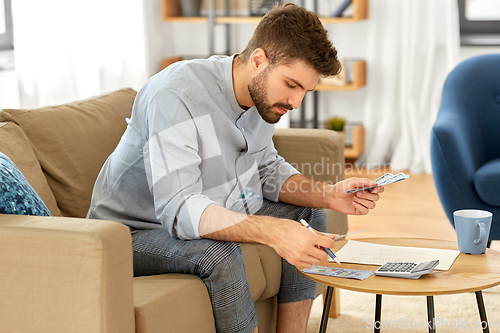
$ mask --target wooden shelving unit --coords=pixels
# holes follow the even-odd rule
[[[176,22],[199,23],[208,23],[208,17],[182,17],[180,6],[178,0],[162,0],[161,3],[162,20],[165,22]],[[353,23],[368,19],[368,0],[353,0],[353,17],[321,17],[322,24]],[[247,23],[256,24],[260,21],[261,17],[243,17],[219,16],[215,18],[215,23],[220,24],[245,24]]]

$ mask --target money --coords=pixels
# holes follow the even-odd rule
[[[306,273],[323,275],[344,278],[351,278],[360,280],[364,280],[370,276],[374,273],[373,271],[359,270],[340,268],[329,267],[325,266],[313,265],[312,267],[307,269],[303,269],[302,272]]]
[[[378,184],[379,185],[375,186],[360,188],[348,191],[346,192],[349,194],[354,193],[360,191],[372,189],[379,186],[384,186],[403,180],[408,179],[410,175],[406,175],[403,173],[399,173],[395,175],[391,173],[386,173],[386,174],[380,177],[374,181],[374,182]]]

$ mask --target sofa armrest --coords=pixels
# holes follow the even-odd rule
[[[325,181],[334,183],[344,180],[344,169],[345,165],[343,140],[340,134],[334,131],[323,129],[276,129],[274,135],[273,139],[275,147],[280,155],[304,175],[315,180]],[[347,216],[332,210],[326,209],[328,220],[327,232],[336,233],[343,233],[347,232]]]
[[[115,222],[59,217],[41,217],[0,214],[0,295],[0,321],[4,332],[135,332],[132,282],[133,278],[131,236],[127,227]]]

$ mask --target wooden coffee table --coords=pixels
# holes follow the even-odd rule
[[[442,295],[475,292],[481,321],[483,323],[487,323],[487,318],[481,291],[500,284],[500,253],[489,249],[482,255],[469,255],[460,253],[454,263],[448,271],[434,271],[416,280],[397,278],[382,277],[373,275],[362,281],[351,279],[332,277],[314,274],[305,274],[309,279],[328,285],[320,328],[320,333],[326,332],[328,317],[334,288],[338,288],[367,293],[376,294],[375,323],[381,323],[381,311],[382,295],[401,295],[412,296],[419,295],[427,297],[427,307],[429,327],[429,332],[435,332],[435,326],[430,324],[435,323],[434,304],[433,295]],[[428,239],[404,238],[369,238],[356,240],[373,243],[389,245],[458,250],[458,246],[456,242]],[[340,267],[344,268],[374,271],[380,266],[342,263]],[[332,251],[337,252],[342,248],[346,241],[337,241]],[[320,265],[335,267],[340,266],[336,264],[325,261]],[[483,332],[489,332],[489,327],[483,325]],[[380,325],[375,325],[375,332],[380,332]]]

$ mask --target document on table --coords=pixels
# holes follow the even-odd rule
[[[452,250],[425,248],[398,246],[383,245],[357,241],[353,240],[349,240],[336,254],[337,258],[342,262],[349,263],[381,265],[387,262],[424,262],[438,259],[441,263],[434,269],[439,270],[449,270],[449,269],[459,254],[458,250]]]

